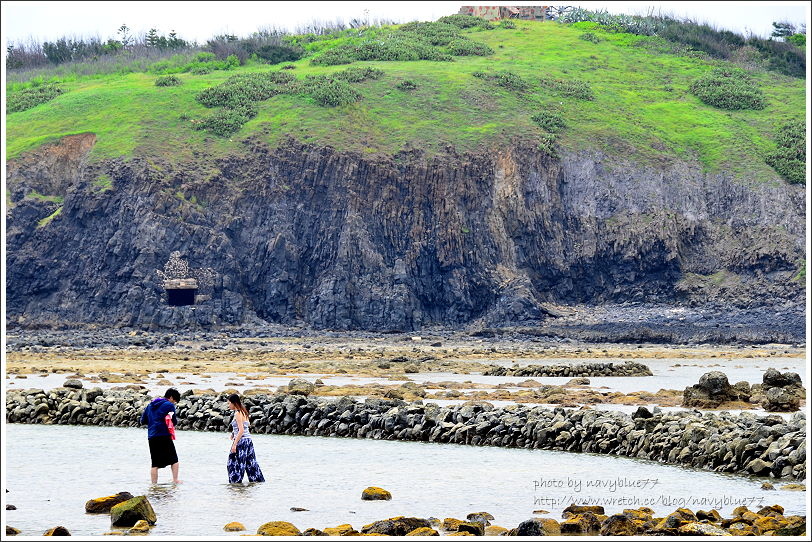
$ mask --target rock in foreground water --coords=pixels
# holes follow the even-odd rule
[[[379,487],[372,486],[366,488],[362,493],[361,500],[391,500],[392,496],[390,492],[386,490]]]
[[[144,520],[151,525],[155,525],[157,518],[151,504],[145,496],[138,496],[133,498],[112,507],[110,511],[111,515],[111,522],[113,526],[122,527],[132,527],[140,520]]]
[[[134,498],[134,496],[128,492],[120,492],[114,495],[92,499],[87,501],[85,505],[85,509],[86,513],[109,513],[113,506]]]

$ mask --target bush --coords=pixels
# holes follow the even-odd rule
[[[354,103],[361,99],[361,94],[350,86],[347,82],[339,80],[323,77],[312,77],[306,84],[307,92],[319,105],[334,107]]]
[[[212,62],[216,60],[216,54],[209,52],[201,52],[196,55],[195,60],[196,61],[201,63]]]
[[[230,135],[238,131],[244,123],[256,116],[256,109],[250,105],[229,109],[221,109],[215,112],[211,115],[197,122],[193,121],[195,129],[200,130],[205,130],[213,134],[223,137]]]
[[[166,76],[158,77],[155,82],[155,86],[176,86],[181,84],[182,82],[177,76],[171,75]]]
[[[594,43],[598,43],[603,40],[595,34],[591,32],[585,32],[579,36],[580,39]]]
[[[275,95],[287,92],[290,86],[295,80],[294,76],[286,72],[268,72],[264,73],[242,74],[233,76],[219,85],[204,90],[195,97],[198,102],[207,107],[219,107],[235,108],[248,106],[253,102],[265,100]]]
[[[801,120],[786,124],[779,129],[776,139],[778,147],[777,151],[767,156],[765,161],[788,182],[798,184],[805,184],[806,168],[806,143],[805,122]]]
[[[362,68],[349,68],[336,73],[331,76],[334,78],[353,83],[360,82],[370,79],[378,79],[384,75],[383,70],[369,67]]]
[[[540,85],[564,97],[571,97],[583,100],[594,100],[594,94],[590,86],[587,82],[579,80],[569,80],[549,78],[541,78],[539,81]]]
[[[797,33],[787,37],[786,41],[793,44],[798,47],[803,47],[806,43],[806,34]]]
[[[55,85],[44,85],[22,90],[8,94],[6,108],[7,113],[19,112],[29,109],[53,99],[64,92],[61,88]]]
[[[516,91],[523,91],[529,88],[530,84],[528,83],[518,75],[509,71],[501,71],[493,73],[488,73],[477,71],[472,73],[472,76],[488,80],[502,87]]]
[[[726,110],[762,109],[767,105],[762,92],[744,71],[736,68],[717,68],[695,80],[690,87],[690,92],[699,98],[703,103]]]
[[[452,41],[458,39],[467,39],[462,35],[458,26],[441,22],[413,22],[402,25],[398,30],[399,33],[404,33],[423,40],[431,45],[438,46],[447,45]]]
[[[221,67],[221,69],[226,70],[230,70],[240,66],[240,61],[236,55],[229,55],[226,59],[224,63]]]
[[[281,69],[288,70],[296,69],[296,66],[292,64],[288,64],[283,66],[282,65]]]
[[[191,74],[197,75],[208,74],[215,70],[215,66],[211,63],[194,63],[189,65],[188,70]]]
[[[499,27],[503,29],[515,29],[516,25],[514,21],[507,19],[503,19],[500,24]]]
[[[437,22],[453,25],[462,28],[481,27],[486,28],[490,25],[489,29],[494,27],[489,21],[480,17],[464,14],[453,14],[455,15],[446,16],[439,18]]]
[[[262,46],[254,53],[262,60],[269,64],[275,64],[283,62],[289,62],[299,60],[304,54],[304,50],[300,48],[271,44]]]
[[[418,60],[437,61],[452,61],[454,55],[487,55],[493,52],[487,45],[475,42],[462,35],[459,27],[452,24],[438,22],[432,23],[413,22],[402,25],[395,31],[383,31],[374,37],[357,43],[346,43],[328,50],[310,61],[315,65],[335,65],[346,64],[356,61],[414,61]],[[440,50],[439,46],[448,46],[449,50]]]
[[[449,53],[455,56],[487,56],[493,54],[493,49],[486,44],[465,39],[458,39],[449,43],[448,48]]]
[[[564,121],[560,114],[554,111],[548,110],[543,110],[531,117],[532,120],[544,130],[551,133],[557,133],[566,126]]]
[[[403,91],[409,91],[417,89],[418,87],[417,83],[411,80],[406,79],[397,84],[396,88]]]

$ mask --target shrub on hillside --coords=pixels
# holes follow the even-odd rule
[[[383,70],[369,67],[364,67],[362,68],[350,68],[337,72],[332,75],[333,78],[338,79],[352,83],[364,81],[370,79],[378,79],[384,75]]]
[[[180,79],[176,76],[172,75],[168,75],[166,76],[162,76],[157,78],[155,82],[155,86],[176,86],[182,83]]]
[[[310,76],[306,82],[304,87],[306,91],[319,105],[333,107],[354,103],[361,99],[361,94],[345,81],[334,79],[322,76],[311,77]]]
[[[407,80],[402,81],[396,85],[396,88],[403,91],[409,91],[417,89],[418,87],[417,83],[412,80]]]
[[[214,53],[208,52],[199,52],[195,57],[195,61],[202,63],[211,62],[215,61],[217,57]]]
[[[248,105],[253,102],[265,100],[275,95],[286,92],[289,85],[295,81],[295,76],[289,73],[280,71],[263,73],[241,74],[233,76],[219,85],[204,90],[197,95],[196,100],[206,107],[223,107],[234,108]]]
[[[189,72],[195,75],[202,75],[210,73],[215,70],[213,63],[193,63],[188,66]]]
[[[233,108],[227,108],[219,109],[209,116],[197,122],[193,121],[195,129],[200,130],[205,130],[213,134],[223,137],[228,136],[238,131],[244,123],[257,115],[256,109],[250,105]]]
[[[598,43],[603,40],[595,34],[591,32],[585,32],[579,36],[580,39],[594,43]]]
[[[583,100],[594,100],[594,94],[590,86],[587,82],[575,79],[570,80],[550,78],[541,78],[539,81],[540,85],[564,97],[571,97]]]
[[[766,157],[765,162],[772,167],[786,180],[791,183],[805,184],[806,166],[806,143],[805,122],[801,120],[789,123],[781,127],[776,138],[778,149]]]
[[[257,50],[254,54],[268,64],[275,64],[283,62],[289,62],[299,60],[304,54],[304,50],[300,48],[280,45],[263,45],[257,49]]]
[[[515,29],[517,24],[513,21],[508,19],[503,19],[499,25],[500,28],[505,29]]]
[[[455,14],[453,15],[445,16],[438,19],[437,23],[444,23],[453,25],[462,28],[480,27],[486,29],[491,29],[495,26],[485,19],[476,16],[464,14]]]
[[[554,111],[548,110],[543,110],[531,117],[532,120],[544,130],[551,133],[556,133],[566,126],[564,121],[560,114]]]
[[[8,94],[6,108],[7,113],[20,112],[34,107],[51,100],[64,92],[61,88],[55,85],[44,85],[13,92]]]
[[[731,110],[754,109],[762,109],[767,105],[763,93],[743,70],[734,68],[717,68],[695,80],[690,87],[690,92],[696,96],[704,103],[723,109]]]
[[[422,39],[431,45],[438,46],[447,45],[454,40],[461,39],[467,39],[462,34],[458,26],[441,22],[414,22],[405,24],[398,28],[398,34],[405,34]]]
[[[466,39],[457,39],[449,43],[448,48],[449,53],[455,56],[487,56],[494,53],[493,49],[486,44]]]

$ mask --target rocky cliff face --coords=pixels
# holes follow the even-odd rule
[[[275,150],[249,140],[244,155],[212,163],[203,158],[180,167],[136,158],[85,165],[83,159],[96,137],[84,133],[8,164],[10,208],[7,217],[7,312],[9,325],[33,326],[60,323],[156,326],[229,324],[262,320],[338,329],[409,330],[428,325],[479,322],[485,325],[536,322],[557,314],[566,304],[635,301],[682,304],[728,303],[742,306],[803,302],[803,284],[792,279],[804,254],[805,208],[804,188],[780,183],[745,184],[721,175],[706,175],[695,165],[678,161],[653,170],[609,160],[601,154],[565,154],[559,161],[520,146],[461,156],[452,150],[431,159],[414,150],[385,158],[370,158],[290,141]],[[157,272],[173,251],[180,251],[192,267],[210,267],[218,273],[210,299],[190,307],[167,307]],[[31,196],[32,191],[65,199],[50,201]]]

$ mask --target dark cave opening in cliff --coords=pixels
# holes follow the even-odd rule
[[[188,288],[175,288],[166,290],[167,298],[167,304],[171,306],[179,306],[194,305],[195,301],[196,289]]]

